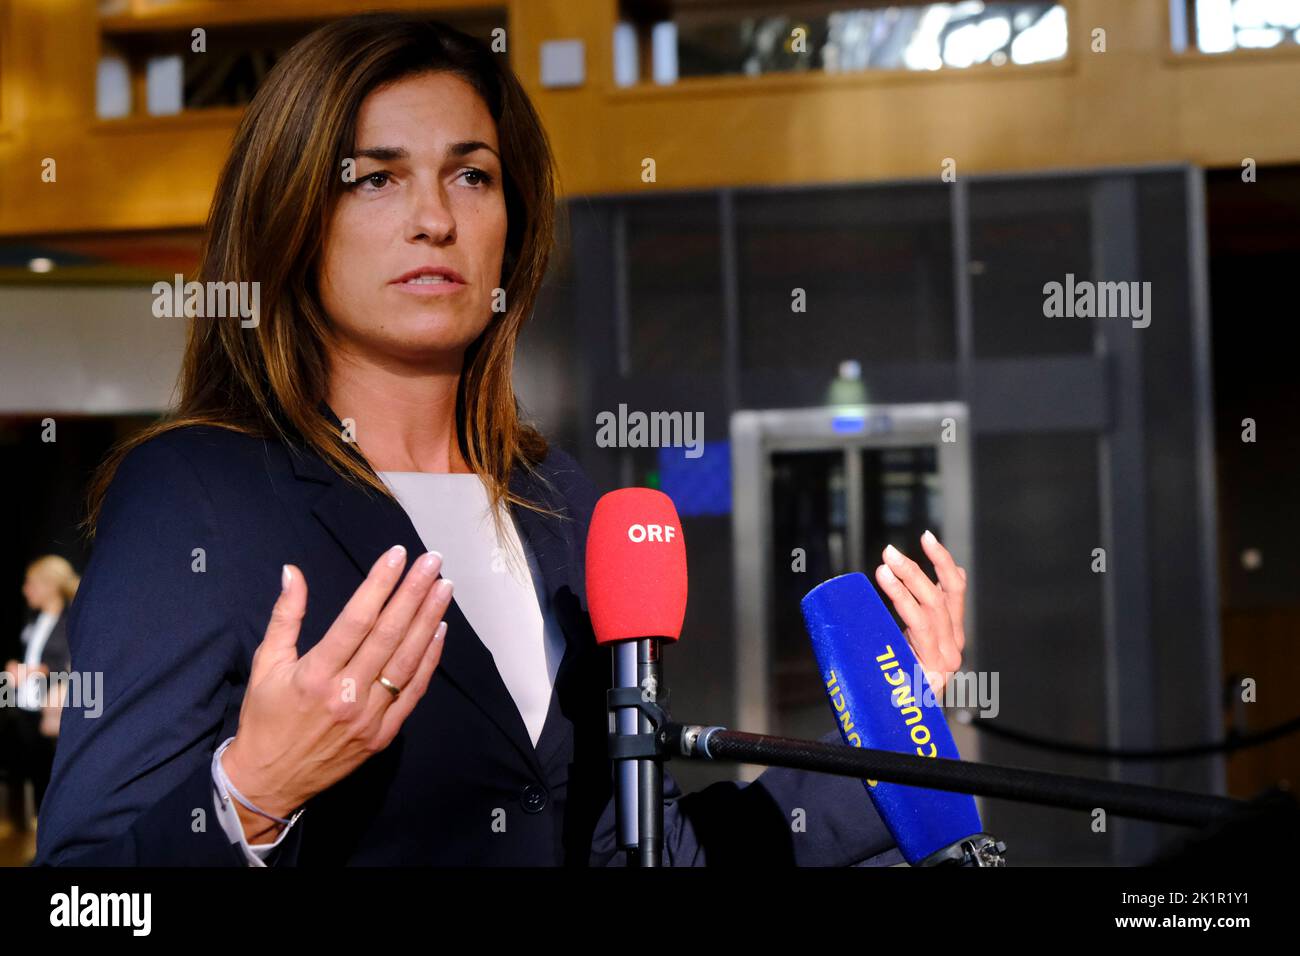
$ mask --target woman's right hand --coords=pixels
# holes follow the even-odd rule
[[[444,647],[446,626],[442,619],[451,599],[452,581],[443,579],[434,586],[441,564],[441,555],[430,551],[418,559],[391,600],[387,600],[405,565],[405,548],[397,546],[382,554],[319,643],[300,658],[296,646],[307,600],[307,584],[297,566],[285,565],[282,592],[274,607],[263,641],[254,654],[236,736],[222,756],[222,765],[232,784],[253,804],[276,816],[285,817],[389,745],[426,690]],[[279,828],[279,824],[251,812],[235,801],[249,842]],[[378,680],[381,675],[401,690],[397,697]]]

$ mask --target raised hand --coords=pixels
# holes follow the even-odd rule
[[[921,537],[922,547],[935,566],[938,582],[931,581],[918,564],[890,545],[882,553],[884,563],[875,569],[876,581],[889,598],[906,626],[905,634],[935,695],[939,696],[953,673],[960,667],[965,640],[963,626],[967,572],[956,563],[948,551],[928,529]]]
[[[275,605],[263,641],[255,653],[235,739],[222,756],[222,765],[233,786],[257,807],[283,818],[390,744],[425,691],[442,655],[446,626],[442,619],[452,597],[452,581],[436,581],[442,556],[432,551],[420,557],[395,593],[388,599],[405,565],[405,548],[397,546],[381,555],[319,643],[299,658],[297,640],[307,601],[307,583],[298,567],[285,565],[281,594]],[[280,826],[239,805],[240,818],[250,841]]]

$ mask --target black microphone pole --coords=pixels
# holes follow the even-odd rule
[[[1246,802],[1230,798],[1129,783],[896,752],[733,731],[720,727],[668,723],[660,737],[665,752],[685,758],[776,766],[902,784],[1086,811],[1101,806],[1114,815],[1182,825],[1203,826],[1220,822],[1247,809]]]
[[[615,814],[618,845],[628,853],[627,866],[661,867],[663,847],[663,758],[659,738],[668,718],[658,705],[662,683],[662,669],[659,638],[645,637],[621,642],[613,648],[613,688],[608,695],[608,706],[614,720],[610,737],[610,755],[615,763]]]
[[[661,867],[663,842],[663,763],[657,756],[638,761],[639,777],[639,810],[638,855],[640,867]],[[638,685],[641,689],[643,701],[653,704],[657,702],[661,678],[660,641],[654,638],[642,638],[637,641],[638,659]],[[658,728],[644,710],[637,710],[640,734],[648,734],[653,742]]]

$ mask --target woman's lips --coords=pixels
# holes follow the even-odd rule
[[[439,281],[434,283],[424,282],[406,282],[390,283],[395,287],[408,294],[419,296],[443,296],[453,294],[467,287],[465,283],[450,281]]]

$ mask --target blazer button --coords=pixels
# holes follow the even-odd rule
[[[548,795],[545,789],[535,784],[530,784],[523,789],[522,796],[522,804],[525,811],[531,813],[537,813],[544,809],[548,802]]]

